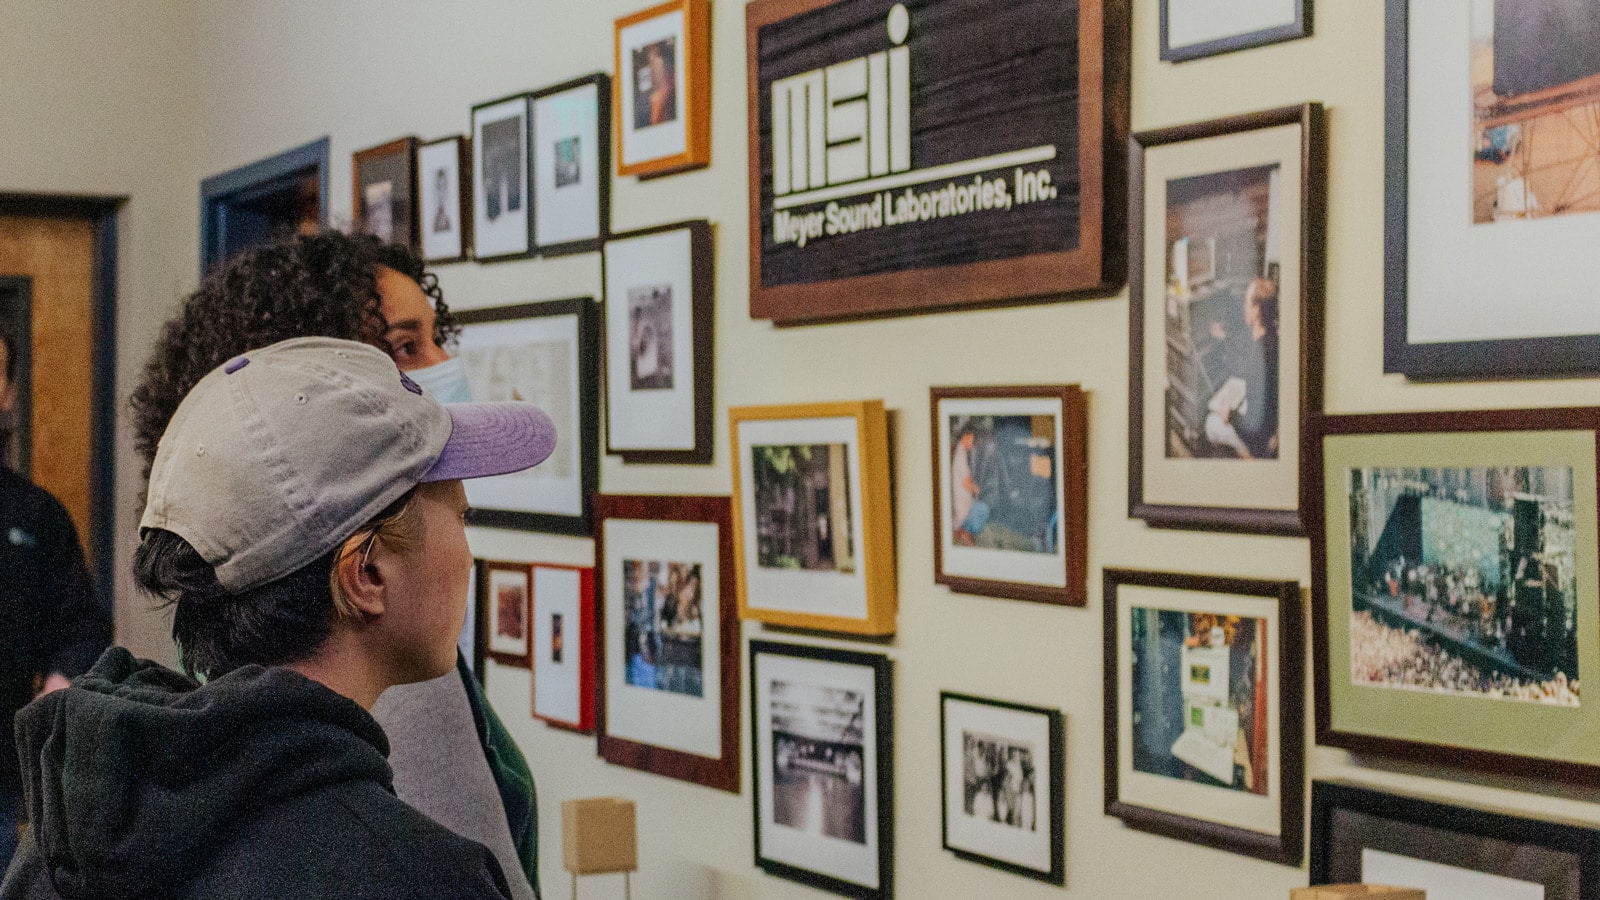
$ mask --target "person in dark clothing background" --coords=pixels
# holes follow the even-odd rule
[[[51,494],[16,473],[0,465],[0,721],[5,738],[0,751],[0,871],[8,864],[15,850],[19,820],[20,780],[17,756],[11,740],[14,715],[38,693],[66,686],[67,680],[86,671],[111,640],[111,620],[93,590],[75,528],[65,509]],[[11,336],[0,330],[0,413],[10,415],[16,403],[17,355]]]

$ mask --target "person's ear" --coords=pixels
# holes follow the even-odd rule
[[[386,579],[377,561],[372,558],[377,552],[375,536],[369,535],[358,535],[346,541],[335,564],[335,574],[344,596],[354,611],[366,618],[381,616],[385,612],[387,603]]]

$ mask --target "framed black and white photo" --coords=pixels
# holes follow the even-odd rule
[[[1307,37],[1311,34],[1312,0],[1161,0],[1160,59],[1170,62],[1180,62]]]
[[[607,422],[606,451],[630,463],[711,463],[713,450],[713,258],[711,226],[706,220],[699,220],[656,227],[615,236],[604,245],[607,366]]]
[[[595,74],[532,93],[532,181],[534,246],[541,255],[552,256],[598,250],[609,231],[611,90],[609,75]]]
[[[519,94],[476,106],[472,108],[473,188],[473,233],[474,255],[480,262],[526,257],[533,253],[532,187],[530,183],[531,99],[529,94]]]
[[[941,691],[941,750],[943,833],[944,846],[958,857],[1058,885],[1064,885],[1063,800],[1064,778],[1064,718],[1059,711]]]
[[[359,228],[383,242],[415,247],[417,240],[417,173],[416,162],[417,138],[409,136],[356,152],[352,161],[352,213]]]
[[[598,449],[598,313],[591,298],[579,298],[461,311],[454,314],[461,327],[457,355],[465,369],[474,402],[527,401],[543,409],[554,422],[557,439],[552,455],[538,466],[517,473],[467,481],[470,524],[588,536],[592,529],[591,506],[597,483]]]
[[[531,581],[529,565],[519,563],[487,562],[483,568],[484,583],[482,620],[484,627],[487,655],[497,663],[527,669],[530,663],[531,631],[529,618]]]
[[[892,897],[893,823],[892,754],[893,746],[891,664],[886,656],[825,647],[754,640],[750,642],[755,840],[755,864],[768,873],[849,897],[882,900]]]
[[[458,135],[422,144],[417,151],[421,252],[425,262],[435,264],[465,260],[471,244],[472,212],[470,174],[471,170],[470,143],[464,136]]]
[[[615,20],[615,69],[617,76],[615,99],[619,154],[617,174],[650,177],[701,168],[710,164],[710,5],[708,0],[671,0]]]

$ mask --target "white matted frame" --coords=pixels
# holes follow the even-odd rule
[[[1161,0],[1160,59],[1171,62],[1181,62],[1306,37],[1311,34],[1312,0]]]
[[[483,623],[484,642],[488,657],[501,664],[528,669],[531,643],[531,630],[529,617],[531,584],[531,576],[528,564],[490,561],[483,565],[483,609],[480,619]]]
[[[530,567],[532,635],[530,668],[532,672],[531,714],[551,725],[584,733],[594,731],[594,569],[538,563]]]
[[[435,264],[461,261],[468,258],[472,226],[470,141],[461,134],[422,144],[417,150],[417,161],[421,252],[425,262]]]
[[[598,250],[610,229],[610,77],[599,73],[531,93],[533,244],[541,256],[553,256]]]
[[[531,111],[530,95],[523,93],[474,106],[472,110],[472,131],[473,237],[475,258],[483,262],[529,257],[533,252],[533,190],[530,177]]]

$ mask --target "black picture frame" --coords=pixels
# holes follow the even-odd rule
[[[1160,0],[1160,60],[1173,63],[1185,62],[1307,37],[1312,34],[1312,16],[1313,0],[1295,0],[1296,16],[1293,22],[1283,25],[1234,34],[1212,40],[1173,47],[1169,41],[1169,4],[1175,0]]]
[[[471,109],[471,130],[468,140],[472,151],[471,172],[473,220],[472,225],[473,258],[479,262],[496,262],[531,258],[537,255],[534,240],[535,228],[532,189],[532,105],[530,92],[520,92],[475,105]],[[497,246],[488,253],[483,253],[480,245],[490,238],[490,231],[479,218],[479,213],[499,215],[498,210],[487,208],[484,180],[502,171],[513,173],[520,183],[506,192],[508,209],[513,195],[524,214],[526,228],[517,228],[520,238],[513,247],[509,242],[503,249]],[[503,104],[521,117],[520,135],[521,151],[516,160],[489,166],[483,155],[500,146],[497,141],[485,141],[479,119]],[[520,109],[515,109],[515,101],[521,101]]]
[[[612,151],[612,89],[610,76],[605,73],[594,73],[532,92],[528,96],[529,102],[528,125],[529,130],[528,181],[530,192],[530,244],[537,255],[549,257],[598,251],[609,236]],[[540,142],[544,139],[538,126],[538,114],[541,103],[563,95],[592,87],[596,94],[594,143],[597,156],[594,176],[596,180],[596,232],[593,236],[560,241],[540,242],[539,235],[541,220],[549,217],[540,215],[542,189],[540,177],[546,149]]]
[[[473,192],[471,140],[463,135],[453,135],[420,144],[417,149],[419,230],[419,251],[429,266],[469,260],[472,246]],[[456,201],[443,209],[443,216],[425,211],[431,206],[437,208],[442,205],[425,202],[437,196],[437,181],[430,179],[423,169],[430,159],[441,165],[447,186],[453,184],[457,195]],[[430,235],[453,231],[457,237],[457,252],[438,253],[431,246]],[[436,225],[453,214],[455,227],[450,230],[448,221]],[[453,168],[453,181],[448,173]]]

